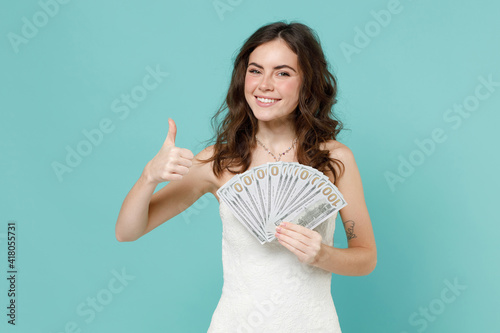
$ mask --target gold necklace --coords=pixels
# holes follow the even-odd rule
[[[280,161],[282,156],[289,152],[294,146],[297,141],[298,138],[296,137],[292,143],[292,144],[287,150],[282,153],[278,154],[279,157],[278,158],[256,137],[255,137],[257,142],[268,152],[268,154],[272,155],[272,156],[276,161],[276,162]]]

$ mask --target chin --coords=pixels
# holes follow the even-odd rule
[[[265,116],[267,115],[257,114],[257,115],[254,113],[255,118],[259,121],[263,122],[278,121],[283,121],[287,118],[285,117],[278,117],[271,115]]]
[[[274,118],[274,112],[269,110],[261,109],[258,107],[254,107],[256,108],[251,108],[252,112],[255,117],[256,118],[260,120],[265,120],[265,119],[269,120],[270,118]]]

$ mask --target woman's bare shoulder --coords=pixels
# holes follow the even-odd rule
[[[343,162],[348,162],[353,160],[354,158],[353,154],[350,148],[346,145],[336,140],[328,140],[322,144],[322,149],[327,150],[330,152],[330,157],[339,160]]]
[[[332,167],[335,169],[337,176],[334,178],[330,171],[327,171],[326,174],[338,184],[339,180],[345,176],[347,170],[351,170],[356,167],[356,164],[353,153],[350,148],[346,145],[336,140],[330,140],[323,143],[323,149],[329,151],[329,157],[335,161],[331,163]]]
[[[204,160],[209,158],[213,156],[214,152],[214,145],[209,145],[203,149],[197,154],[195,156],[196,159],[199,160]]]
[[[214,161],[213,160],[209,161],[205,161],[208,160],[213,156],[214,152],[214,145],[210,145],[201,150],[200,152],[196,154],[194,158],[193,165],[194,166],[205,174],[205,176],[209,177],[213,175],[213,165]]]
[[[207,160],[213,157],[215,150],[214,145],[210,145],[205,148],[195,155],[195,163],[198,170],[199,177],[203,178],[203,180],[208,186],[210,192],[215,193],[219,187],[227,181],[231,177],[227,172],[223,172],[218,178],[216,175],[213,168],[214,162],[213,160],[206,162],[201,161],[203,160]]]

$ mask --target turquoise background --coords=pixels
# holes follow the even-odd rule
[[[206,332],[222,289],[221,232],[217,201],[210,195],[203,196],[195,205],[135,242],[120,243],[115,239],[114,228],[121,203],[149,160],[153,158],[167,135],[169,116],[177,122],[177,145],[199,152],[212,133],[209,122],[227,92],[233,58],[244,40],[260,26],[283,18],[308,24],[317,32],[339,83],[339,101],[335,108],[348,129],[338,139],[352,149],[358,164],[378,247],[378,265],[371,275],[360,277],[332,275],[332,292],[343,332],[498,332],[500,303],[498,231],[498,136],[500,88],[498,1],[401,1],[385,27],[375,22],[374,14],[396,3],[389,1],[255,1],[221,0],[227,11],[218,14],[212,1],[67,1],[55,10],[54,1],[1,2],[0,7],[0,149],[0,223],[0,332]],[[8,222],[17,221],[17,326],[7,325],[6,235]],[[52,164],[65,162],[68,147],[74,149],[86,139],[82,131],[91,131],[107,120],[111,129],[73,169],[58,178]],[[121,94],[140,93],[144,75],[157,67],[167,76],[126,114]],[[489,90],[479,87],[482,98],[466,118],[448,112],[455,104],[472,103],[481,77],[498,83]],[[22,35],[23,25],[38,20],[38,32],[16,47],[11,41],[13,34]],[[443,138],[428,155],[420,152],[415,140],[426,141],[437,128]],[[391,187],[387,179],[388,172],[397,176],[401,158],[418,164]],[[347,247],[345,232],[339,219],[334,238],[336,247]],[[106,303],[93,314],[86,302],[98,296]],[[362,46],[357,31],[378,28]],[[129,277],[121,284],[115,283],[114,274],[124,273]],[[41,13],[43,3],[52,4],[52,16]],[[346,56],[343,46],[361,46],[350,56]],[[451,292],[446,281],[466,287]],[[431,307],[429,318],[419,313],[422,309]]]

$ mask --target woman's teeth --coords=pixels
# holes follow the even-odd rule
[[[257,97],[257,101],[258,100],[263,103],[273,103],[279,101],[278,99],[270,99]]]

